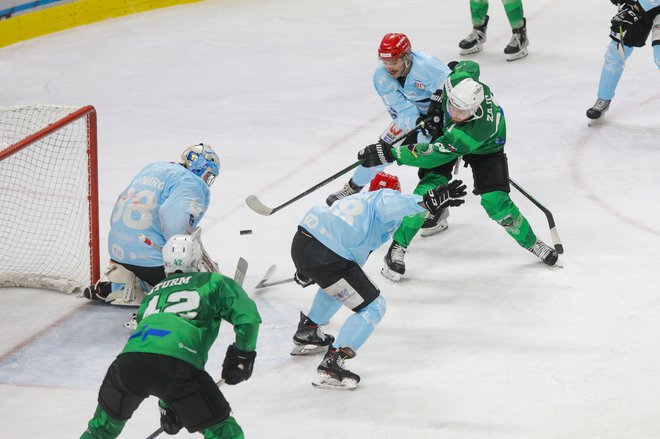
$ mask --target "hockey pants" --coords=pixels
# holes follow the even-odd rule
[[[522,0],[502,0],[508,20],[512,28],[518,28],[524,25],[523,19],[524,15],[522,3]],[[470,8],[473,27],[483,26],[488,12],[489,4],[488,0],[470,0]]]

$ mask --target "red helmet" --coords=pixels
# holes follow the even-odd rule
[[[397,191],[401,191],[401,188],[399,180],[397,176],[389,174],[385,172],[380,172],[372,179],[370,184],[369,191],[374,191],[386,188],[392,189]]]
[[[381,41],[378,51],[379,58],[389,58],[394,59],[399,58],[411,52],[411,44],[407,36],[401,33],[387,33]]]

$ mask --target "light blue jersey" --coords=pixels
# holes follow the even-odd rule
[[[209,205],[210,193],[207,184],[199,177],[180,164],[168,162],[159,162],[147,165],[135,176],[130,184],[119,196],[111,215],[111,227],[108,242],[110,257],[117,262],[146,267],[154,267],[163,265],[162,254],[160,250],[147,245],[138,238],[142,233],[160,248],[171,236],[179,234],[190,234],[202,218]]]
[[[638,0],[638,2],[643,9],[647,12],[656,7],[660,7],[660,0]]]
[[[417,203],[422,201],[422,196],[411,194],[405,194],[389,189],[382,189],[377,191],[355,194],[336,201],[330,208],[325,206],[316,206],[310,209],[299,224],[320,242],[340,256],[363,266],[371,252],[390,240],[392,233],[399,225],[403,217],[426,210]]]
[[[441,89],[444,82],[451,71],[441,60],[433,56],[420,52],[412,51],[412,67],[405,79],[404,85],[390,75],[381,62],[374,74],[373,80],[376,91],[380,96],[397,128],[392,127],[387,135],[392,135],[390,139],[383,137],[390,144],[392,138],[404,132],[410,131],[416,124],[419,116],[425,116],[429,108],[431,96],[437,89]]]

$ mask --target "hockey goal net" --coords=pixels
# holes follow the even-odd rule
[[[83,288],[99,279],[99,265],[96,112],[93,106],[75,107],[44,105],[0,107],[0,287],[26,287],[50,289],[70,293]]]

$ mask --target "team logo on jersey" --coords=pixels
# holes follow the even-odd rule
[[[420,90],[424,90],[425,88],[424,84],[421,81],[417,80],[415,82],[414,80],[414,85]]]
[[[159,329],[152,328],[148,325],[145,326],[135,333],[130,336],[128,340],[140,337],[144,342],[147,337],[151,336],[160,337],[164,337],[171,333],[172,331],[163,330]]]

